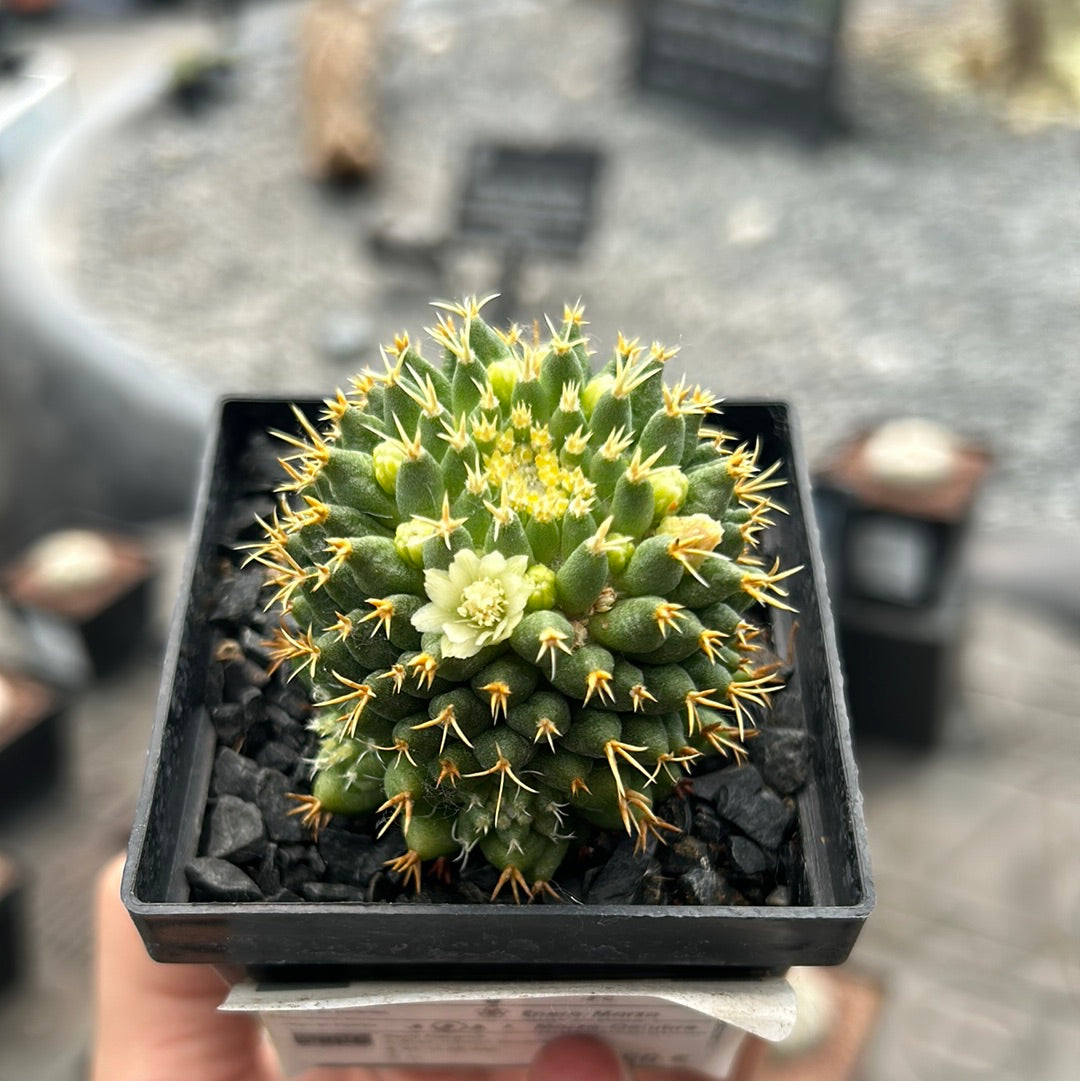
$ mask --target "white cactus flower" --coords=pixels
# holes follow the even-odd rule
[[[423,606],[412,616],[412,625],[422,633],[441,633],[440,649],[444,657],[465,658],[473,656],[486,646],[507,639],[522,619],[533,585],[526,576],[527,556],[521,555],[506,558],[499,552],[490,552],[481,557],[470,549],[457,552],[447,571],[428,569],[424,571],[424,588],[430,603]]]

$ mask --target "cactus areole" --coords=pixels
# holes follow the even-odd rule
[[[784,581],[792,572],[754,554],[776,511],[776,463],[763,467],[754,448],[735,444],[713,423],[720,401],[701,387],[663,379],[675,350],[622,337],[595,371],[581,307],[568,307],[549,331],[493,328],[480,316],[484,301],[439,304],[430,355],[404,334],[383,350],[381,368],[362,372],[329,402],[321,429],[296,410],[304,435],[279,434],[287,445],[280,507],[248,555],[264,565],[282,619],[273,644],[275,660],[309,688],[319,742],[310,794],[296,794],[294,810],[316,831],[331,816],[379,816],[382,831],[400,831],[403,850],[390,866],[419,886],[422,864],[441,858],[488,860],[516,899],[551,890],[556,870],[584,826],[626,831],[642,846],[677,832],[654,809],[698,758],[719,755],[738,762],[758,712],[781,686],[774,668],[757,659],[756,626],[743,615],[754,603],[786,607]]]

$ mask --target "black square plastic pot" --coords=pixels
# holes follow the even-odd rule
[[[312,972],[340,977],[441,978],[608,976],[694,977],[782,971],[793,965],[838,964],[846,958],[874,903],[863,815],[805,467],[786,405],[762,402],[725,403],[722,426],[752,444],[760,440],[763,462],[782,461],[787,483],[783,501],[788,511],[769,532],[769,555],[806,569],[788,581],[797,617],[778,612],[774,640],[795,642],[795,669],[782,693],[784,725],[807,729],[812,747],[810,777],[796,797],[801,860],[790,906],[514,905],[332,902],[191,902],[184,867],[195,857],[205,811],[215,750],[215,735],[204,699],[212,642],[209,622],[222,562],[222,540],[254,494],[241,465],[252,439],[269,429],[295,426],[285,400],[228,399],[222,403],[215,432],[207,450],[185,578],[186,592],[176,607],[146,771],[130,843],[122,896],[153,958],[164,961],[245,965],[253,972],[295,976]],[[300,403],[316,415],[322,403]]]

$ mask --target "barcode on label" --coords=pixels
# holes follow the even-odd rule
[[[293,1032],[293,1038],[295,1043],[300,1046],[369,1046],[374,1042],[371,1034],[367,1032]]]

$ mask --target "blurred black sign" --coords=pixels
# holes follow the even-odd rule
[[[523,250],[545,252],[566,257],[576,257],[588,233],[593,217],[595,184],[600,166],[600,155],[594,150],[576,147],[531,148],[494,144],[476,147],[469,160],[459,217],[459,228],[465,238]]]
[[[758,118],[791,122],[820,132],[834,119],[832,87],[843,0],[637,0],[639,19],[639,79],[643,86]]]

